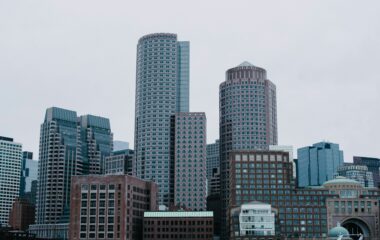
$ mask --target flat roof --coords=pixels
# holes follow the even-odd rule
[[[158,211],[156,212],[144,212],[144,217],[159,218],[163,218],[165,217],[170,218],[189,217],[213,217],[213,212],[211,211]]]

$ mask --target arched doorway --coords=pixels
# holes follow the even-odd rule
[[[363,239],[370,239],[371,235],[370,230],[367,224],[363,221],[359,219],[355,218],[351,218],[346,220],[342,223],[342,226],[348,230],[351,235],[351,239],[355,240],[359,239],[359,235],[361,234],[364,235],[365,238]]]

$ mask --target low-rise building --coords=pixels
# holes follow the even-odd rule
[[[270,204],[266,204],[261,202],[254,201],[249,203],[243,204],[239,207],[231,209],[231,224],[230,222],[231,231],[235,238],[239,237],[268,236],[275,236],[275,213],[272,209]]]
[[[23,231],[28,229],[29,225],[33,224],[35,221],[35,205],[29,202],[25,199],[20,198],[16,198],[14,203],[13,203],[9,218],[9,225],[15,230],[21,230]]]
[[[158,194],[158,187],[156,183],[142,180],[132,176],[126,175],[91,175],[89,176],[76,176],[72,177],[71,197],[70,226],[70,230],[69,234],[71,240],[82,239],[131,239],[135,240],[142,239],[143,216],[145,211],[154,211],[158,210],[157,194]]]
[[[173,212],[169,211],[162,212],[144,212],[144,240],[167,239],[196,239],[209,240],[213,239],[213,212],[207,211],[194,212],[192,211],[177,211]]]

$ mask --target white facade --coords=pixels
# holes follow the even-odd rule
[[[288,152],[289,154],[289,158],[292,162],[293,168],[293,177],[296,178],[296,167],[293,155],[293,146],[289,145],[270,145],[269,148],[269,150],[274,151],[281,151]]]
[[[22,155],[22,146],[20,143],[16,143],[10,138],[0,137],[0,197],[0,225],[4,226],[8,224],[9,213],[12,207],[12,203],[14,202],[15,198],[19,196],[20,182],[21,173]]]
[[[252,202],[245,204],[241,205],[241,210],[239,216],[240,236],[247,236],[251,235],[258,236],[270,236],[275,235],[275,215],[272,211],[271,206],[272,205],[259,202]]]

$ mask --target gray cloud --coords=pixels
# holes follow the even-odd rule
[[[279,144],[293,144],[296,148],[324,140],[340,143],[347,161],[351,161],[353,155],[380,156],[379,140],[380,96],[380,74],[378,70],[380,59],[380,3],[375,1],[195,1],[60,1],[0,1],[0,134],[12,137],[23,144],[25,150],[38,151],[39,129],[46,108],[54,105],[76,110],[79,114],[92,113],[110,118],[115,137],[133,143],[134,121],[135,62],[137,38],[152,32],[178,32],[179,39],[191,41],[191,91],[190,102],[192,111],[205,111],[208,119],[208,142],[213,142],[218,136],[218,89],[226,70],[246,60],[267,70],[269,78],[277,85],[278,96]]]

